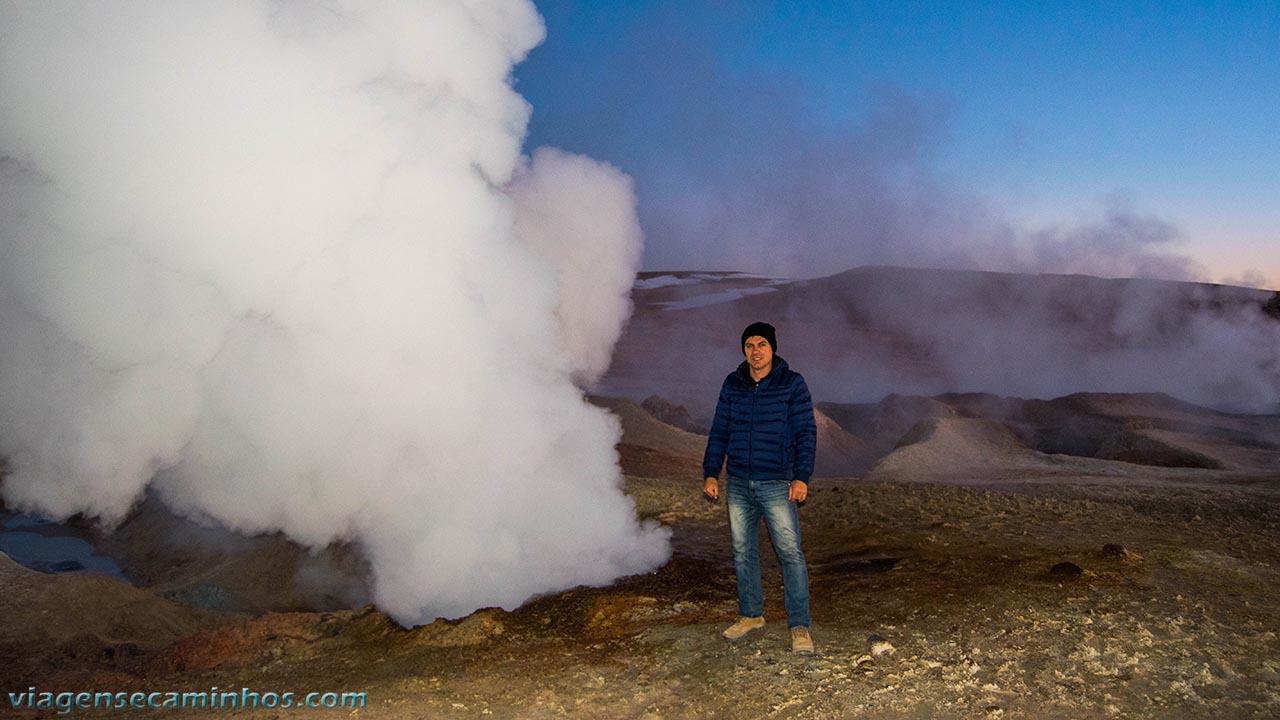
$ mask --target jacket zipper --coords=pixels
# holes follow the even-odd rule
[[[748,480],[752,480],[752,472],[754,468],[752,455],[754,450],[754,424],[756,417],[756,401],[758,388],[760,383],[757,381],[753,383],[752,392],[752,398],[751,421],[749,428],[749,436],[748,475]]]

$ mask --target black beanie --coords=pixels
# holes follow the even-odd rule
[[[755,322],[750,325],[743,331],[740,346],[741,349],[749,337],[756,336],[763,337],[770,345],[775,354],[778,348],[776,337],[776,331],[773,325],[763,322]],[[745,356],[745,347],[743,350]]]

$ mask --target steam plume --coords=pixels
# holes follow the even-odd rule
[[[619,485],[616,420],[585,402],[576,384],[600,376],[624,320],[641,242],[629,179],[589,159],[544,149],[524,165],[519,153],[530,108],[510,87],[509,71],[544,35],[541,20],[525,0],[390,3],[263,1],[235,3],[0,3],[0,393],[0,450],[13,468],[2,489],[5,502],[63,517],[80,511],[109,523],[121,520],[149,483],[174,509],[249,533],[282,530],[304,544],[356,541],[372,561],[377,604],[408,625],[489,605],[515,606],[535,593],[646,571],[665,561],[669,551],[664,533],[639,524]]]

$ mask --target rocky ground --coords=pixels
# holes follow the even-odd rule
[[[816,656],[790,655],[776,563],[766,562],[768,629],[735,645],[721,640],[719,630],[735,618],[734,587],[723,507],[699,499],[696,482],[630,477],[627,483],[641,511],[675,529],[675,557],[660,571],[602,588],[582,588],[539,599],[513,612],[483,610],[463,620],[404,631],[374,609],[211,618],[163,607],[116,608],[113,613],[143,627],[95,626],[69,634],[77,618],[57,616],[61,601],[48,597],[43,609],[6,597],[4,690],[203,690],[211,687],[366,692],[369,704],[362,710],[293,711],[315,717],[793,717],[797,718],[1088,717],[1270,718],[1280,713],[1280,599],[1280,507],[1271,489],[1255,487],[1114,486],[1062,483],[987,488],[894,482],[818,481],[802,513],[811,570]],[[11,565],[5,569],[5,589],[47,578]],[[205,628],[176,642],[144,625],[147,618],[167,629]],[[284,717],[287,711],[221,711],[217,717]],[[137,717],[137,712],[85,711],[95,717]],[[56,711],[22,711],[14,717],[55,717]]]
[[[628,432],[621,450],[627,488],[641,515],[673,528],[674,559],[654,574],[623,579],[607,588],[580,588],[533,600],[515,611],[482,610],[464,619],[405,630],[374,609],[263,613],[264,589],[221,608],[196,607],[179,571],[153,572],[154,588],[134,588],[102,576],[41,574],[0,558],[0,690],[147,692],[227,690],[367,693],[364,709],[174,711],[174,717],[282,718],[288,716],[366,718],[502,717],[679,718],[1275,718],[1280,714],[1280,478],[1266,463],[1205,445],[1226,469],[1171,468],[1043,453],[1021,444],[1017,433],[981,419],[932,413],[864,478],[816,479],[801,513],[811,577],[816,655],[804,658],[790,654],[777,563],[765,552],[767,630],[734,645],[718,635],[736,617],[735,589],[724,506],[702,499],[690,432],[663,430],[626,403],[613,402]],[[227,557],[192,561],[204,583],[229,579]],[[57,708],[15,710],[0,696],[0,717],[58,718]],[[71,715],[130,719],[159,711],[75,710]],[[141,560],[122,554],[125,571],[136,578]],[[270,555],[264,544],[249,547],[252,558]],[[293,591],[281,594],[283,608],[299,602]],[[1270,442],[1263,432],[1247,452]]]

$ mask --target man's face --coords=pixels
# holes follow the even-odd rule
[[[761,371],[768,369],[772,363],[774,354],[772,348],[767,340],[760,336],[749,336],[744,343],[744,351],[748,365],[752,370]]]

